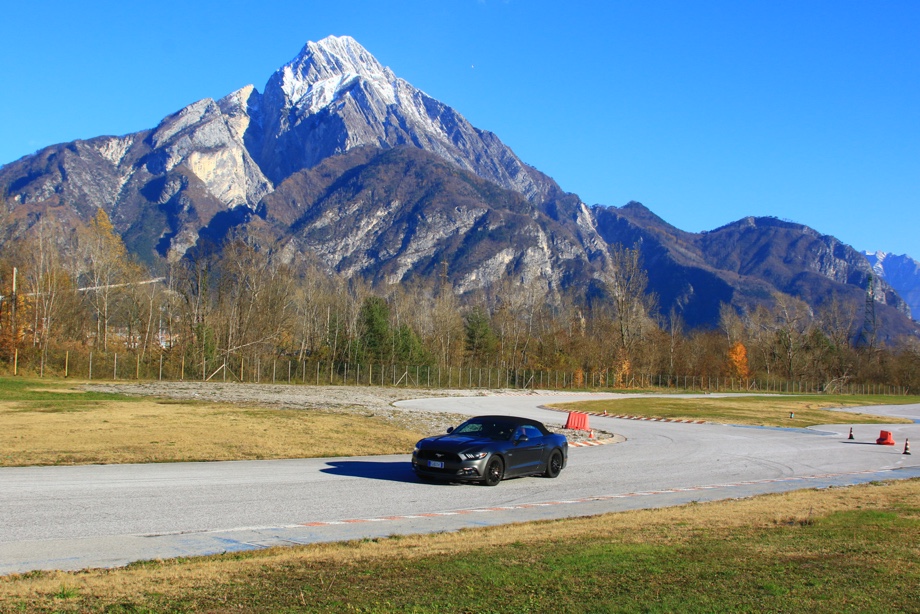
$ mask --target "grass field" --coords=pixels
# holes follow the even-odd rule
[[[912,480],[821,490],[810,490],[746,499],[604,515],[596,517],[468,530],[452,533],[289,548],[193,559],[139,563],[124,569],[79,572],[39,572],[0,578],[0,609],[4,612],[498,612],[920,612],[920,481]]]
[[[739,611],[920,612],[920,480],[910,480],[777,495],[577,519],[466,530],[460,532],[275,549],[210,557],[138,563],[123,569],[31,573],[0,578],[0,612],[601,612],[734,612]],[[44,464],[86,462],[128,462],[374,454],[409,450],[418,436],[362,416],[244,407],[214,403],[162,401],[85,392],[57,383],[2,379],[0,383],[0,451],[2,464]],[[818,423],[879,422],[879,417],[825,411],[826,407],[917,401],[887,397],[820,397],[677,398],[622,399],[603,406],[578,406],[589,411],[800,427]]]
[[[157,400],[81,391],[63,384],[0,378],[0,466],[198,461],[373,455],[410,452],[414,444],[422,435],[404,430],[382,420],[353,414],[271,409],[220,403]]]
[[[428,433],[410,431],[362,412],[336,413],[313,409],[305,410],[275,409],[226,403],[166,400],[82,391],[76,385],[59,381],[0,378],[0,466],[198,461],[374,455],[408,453],[417,440]],[[584,402],[557,406],[562,409],[603,412],[665,418],[682,418],[730,423],[801,427],[829,423],[893,423],[910,421],[867,415],[825,411],[826,407],[916,402],[918,397],[859,396],[747,396],[682,399],[665,396]]]
[[[581,411],[656,418],[700,420],[719,423],[767,426],[806,427],[821,424],[879,424],[912,423],[908,420],[846,411],[848,407],[890,404],[894,405],[920,402],[920,396],[856,396],[844,395],[744,396],[683,398],[658,397],[584,401],[551,405],[556,408],[568,411]],[[844,411],[829,411],[829,407]]]

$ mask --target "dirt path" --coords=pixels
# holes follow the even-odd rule
[[[127,382],[123,383],[87,384],[83,387],[88,390],[151,397],[278,407],[295,410],[319,410],[330,412],[355,413],[363,416],[380,418],[404,428],[428,435],[443,433],[448,426],[456,426],[469,416],[401,409],[393,406],[395,401],[434,397],[460,397],[501,395],[512,391],[442,390],[381,387],[375,386],[310,386],[279,384],[251,384],[206,382]],[[585,433],[552,428],[566,434],[570,441],[578,441],[587,437]],[[564,421],[564,414],[560,414],[559,428]],[[609,434],[597,432],[602,437]]]

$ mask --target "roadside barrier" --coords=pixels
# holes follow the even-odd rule
[[[588,414],[577,412],[569,412],[566,424],[564,429],[590,431],[588,424]]]
[[[889,445],[893,446],[897,444],[896,443],[890,431],[881,431],[880,436],[876,442],[879,445]]]

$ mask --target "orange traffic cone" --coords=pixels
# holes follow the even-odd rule
[[[851,426],[850,428],[848,440],[854,440],[853,428]]]
[[[909,440],[905,439],[905,445],[904,450],[902,454],[905,455],[911,455],[909,444]]]
[[[595,438],[595,434],[593,430],[591,430],[589,435],[589,439],[593,439]]]

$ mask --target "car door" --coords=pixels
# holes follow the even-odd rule
[[[537,428],[527,425],[523,425],[516,428],[512,441],[512,446],[508,456],[511,460],[505,474],[520,475],[539,472],[544,453],[545,442],[542,434]]]

